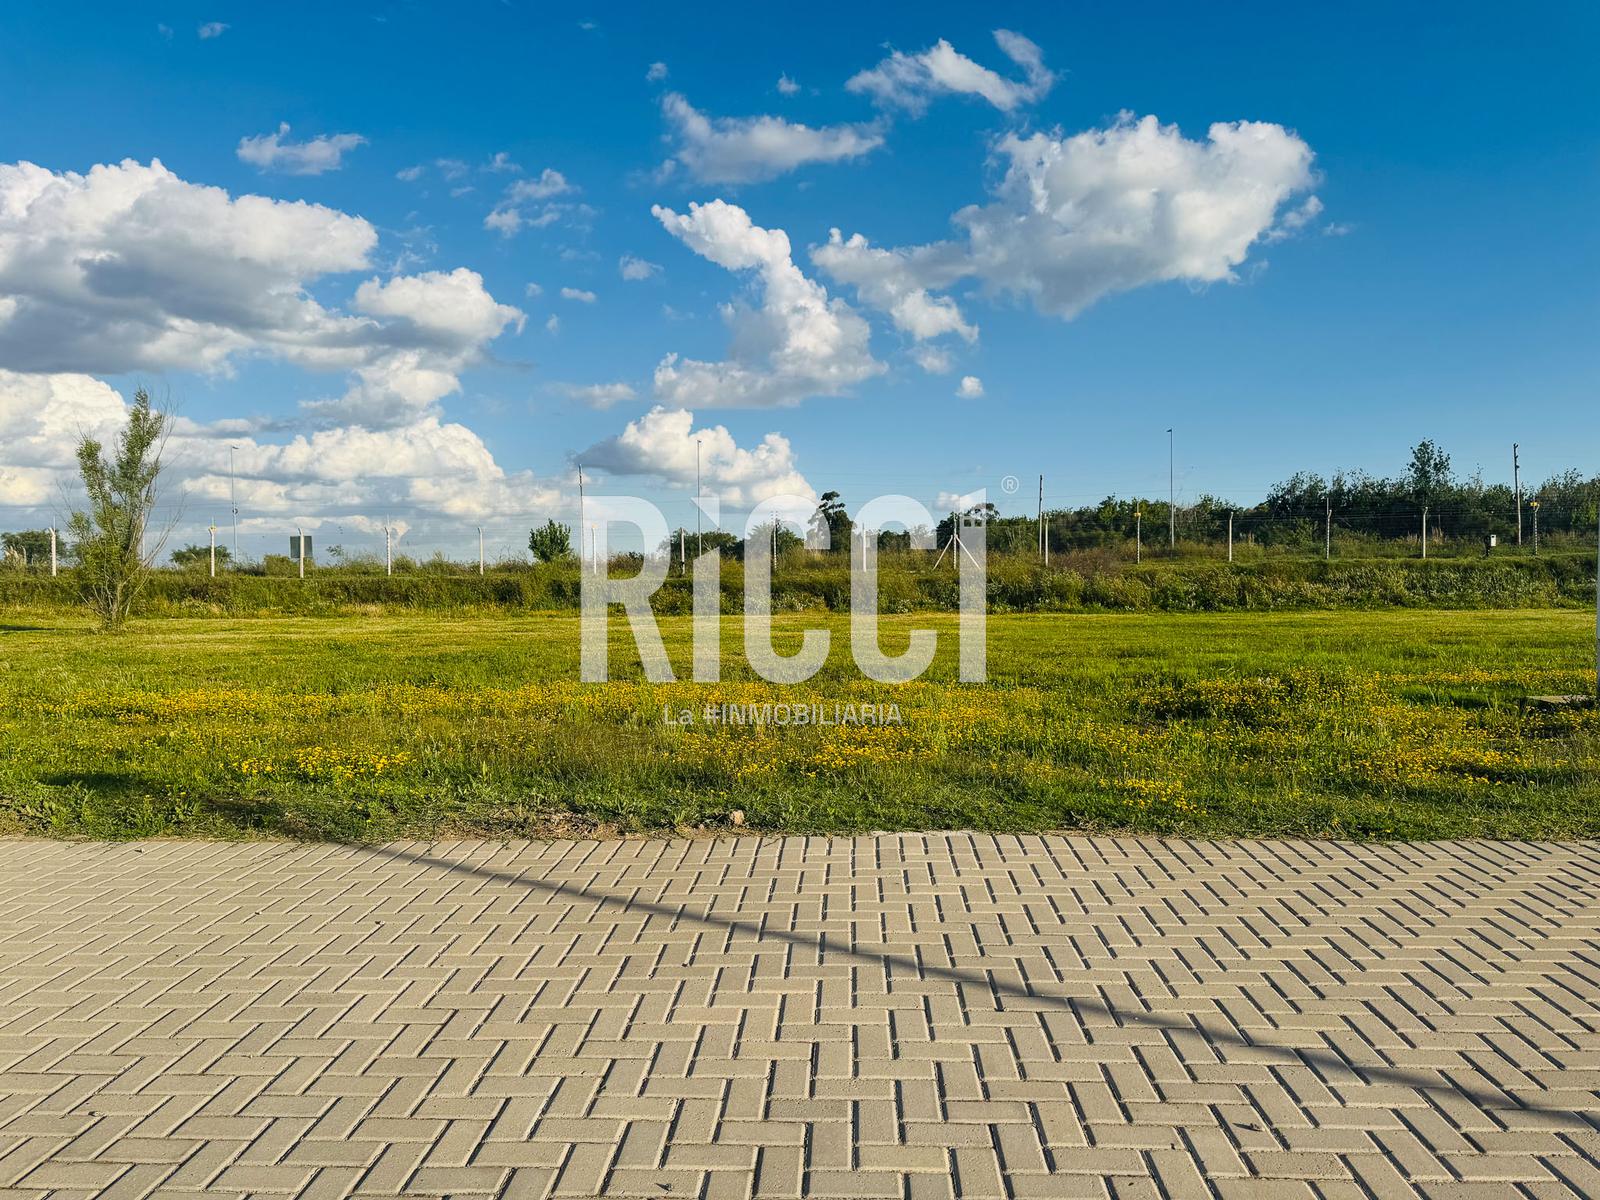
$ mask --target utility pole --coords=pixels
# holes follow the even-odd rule
[[[1227,531],[1227,561],[1231,564],[1234,560],[1234,538],[1233,534],[1234,526],[1234,513],[1231,509],[1228,514]]]
[[[697,488],[696,492],[697,540],[697,558],[703,554],[703,542],[702,511],[699,501],[703,494],[701,467],[701,436],[697,435],[696,440],[696,476]]]
[[[580,498],[578,532],[580,543],[580,574],[583,570],[587,552],[585,537],[587,527],[585,519],[585,503],[583,469],[581,463],[576,463]]]
[[[1142,561],[1142,509],[1138,509],[1136,513],[1136,565]]]
[[[386,516],[384,525],[385,545],[386,575],[392,576],[392,531],[388,516]]]
[[[1175,455],[1173,429],[1169,427],[1167,431],[1169,435],[1169,546],[1175,552],[1176,541],[1175,526]]]
[[[210,577],[215,579],[216,573],[216,527],[214,522],[209,525],[210,545]]]
[[[483,528],[480,524],[477,528],[479,544],[479,553],[478,572],[480,576],[484,576],[484,539]]]
[[[687,574],[686,546],[686,528],[680,528],[680,574]]]
[[[1039,547],[1041,559],[1047,561],[1046,538],[1043,517],[1043,486],[1044,478],[1041,473],[1039,477],[1038,502],[1038,533]]]
[[[1425,505],[1422,510],[1421,539],[1421,555],[1424,560],[1427,556],[1428,528],[1428,507]]]
[[[303,580],[305,571],[305,540],[302,527],[297,526],[297,554],[299,569],[299,577]]]
[[[53,526],[50,530],[51,574],[53,578],[57,576],[57,531]]]
[[[1327,494],[1325,498],[1326,513],[1325,524],[1325,561],[1331,561],[1331,494]]]
[[[1529,502],[1532,510],[1532,545],[1533,553],[1536,557],[1539,552],[1539,530],[1538,521],[1540,502],[1536,499]]]
[[[1519,444],[1513,443],[1513,450],[1514,490],[1516,506],[1516,532],[1517,544],[1519,548],[1523,543],[1523,533],[1522,510],[1523,506],[1520,479]]]

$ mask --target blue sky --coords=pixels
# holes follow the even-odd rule
[[[259,307],[260,278],[217,266],[252,246],[251,214],[230,207],[225,245],[200,249],[207,218],[151,239],[136,213],[115,229],[60,228],[39,204],[0,229],[0,303],[86,328],[69,346],[0,333],[0,392],[18,413],[50,402],[87,425],[112,415],[84,378],[174,397],[192,427],[179,447],[189,521],[215,516],[224,443],[270,448],[322,433],[339,453],[252,453],[245,548],[272,549],[295,520],[365,547],[378,509],[402,512],[416,548],[454,544],[479,519],[508,550],[532,516],[568,511],[573,455],[608,464],[595,486],[670,499],[684,520],[683,435],[724,426],[716,475],[745,504],[775,480],[841,490],[851,501],[900,490],[922,499],[1021,478],[1017,507],[1031,509],[1039,472],[1054,504],[1166,489],[1166,427],[1178,428],[1180,489],[1250,498],[1297,469],[1399,471],[1410,443],[1433,436],[1463,468],[1502,478],[1515,439],[1530,477],[1600,459],[1595,342],[1599,12],[1592,5],[1396,6],[810,5],[797,9],[551,6],[518,3],[11,5],[0,25],[0,163],[30,162],[55,176],[159,158],[176,187],[305,203],[370,225],[372,243],[281,268],[269,286],[385,329],[343,355],[331,320],[315,354]],[[1112,146],[1060,167],[1047,201],[1121,221],[1133,186],[1212,189],[1195,229],[1168,245],[1157,220],[1148,245],[1044,261],[1072,232],[1072,214],[995,260],[964,237],[951,215],[988,205],[982,229],[1009,237],[1023,184],[1003,139],[1058,143],[1115,125],[1121,111],[1161,122],[1129,179],[1082,182],[1121,151]],[[719,265],[749,228],[787,233],[795,286],[845,309],[833,379],[784,376],[763,339],[814,335],[771,308],[754,269]],[[919,338],[860,287],[872,264],[832,274],[813,254],[835,227],[880,248],[961,261],[918,277],[938,318],[977,331]],[[43,513],[63,420],[0,455],[0,527]],[[1206,154],[1213,121],[1272,125],[1272,143],[1248,169]],[[137,346],[101,329],[106,295],[137,302],[144,288],[166,312]],[[664,391],[657,371],[667,355],[760,378],[766,400],[740,407],[726,371]],[[214,286],[215,354],[167,335],[194,317],[172,288]],[[952,90],[918,64],[940,40],[986,75],[974,91]],[[126,259],[111,281],[51,293],[50,270],[85,257]],[[359,136],[314,174],[293,148],[342,134]],[[449,377],[435,388],[394,382],[410,346],[425,345],[419,370]],[[739,144],[696,143],[677,114],[691,110]],[[458,426],[470,441],[441,467],[421,451]],[[1071,313],[1029,287],[1080,287],[1094,298]],[[671,232],[666,222],[717,200],[718,224]],[[1038,75],[994,37],[1010,29],[1038,48]],[[58,257],[4,260],[7,234]],[[746,121],[766,116],[783,123],[756,150]],[[597,409],[581,389],[602,385],[633,394]],[[429,290],[461,268],[480,278],[447,295]],[[433,329],[431,315],[459,301],[473,314]],[[647,417],[654,405],[694,412],[681,426]],[[161,247],[161,267],[141,268],[133,245]],[[413,276],[431,281],[414,292],[384,286]]]

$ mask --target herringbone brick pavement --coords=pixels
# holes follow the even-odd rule
[[[1600,1195],[1600,853],[1597,845],[1231,843],[1109,838],[917,835],[824,839],[408,844],[376,848],[277,844],[0,842],[0,1196],[897,1197],[1324,1197],[1575,1197]]]

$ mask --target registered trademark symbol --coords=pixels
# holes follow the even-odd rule
[[[1008,475],[1003,478],[1001,486],[1003,491],[1007,494],[1014,494],[1018,491],[1020,484],[1017,477],[1013,475]]]

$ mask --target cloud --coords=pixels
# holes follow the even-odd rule
[[[658,82],[667,78],[669,72],[665,63],[657,61],[650,64],[645,77],[648,82]]]
[[[1160,282],[1181,281],[1197,284],[1231,281],[1253,245],[1272,236],[1282,204],[1313,186],[1312,151],[1303,140],[1280,125],[1256,122],[1213,123],[1205,141],[1187,140],[1175,126],[1123,113],[1112,125],[1066,137],[1059,134],[1005,135],[995,149],[1008,168],[988,204],[967,206],[951,218],[964,238],[894,250],[886,260],[859,238],[833,238],[814,255],[819,264],[910,331],[929,318],[955,320],[943,297],[905,309],[905,297],[972,277],[989,292],[1027,297],[1039,311],[1070,320],[1105,296]],[[1302,205],[1301,214],[1321,207]]]
[[[501,199],[485,218],[484,225],[508,237],[527,227],[540,228],[554,223],[573,209],[570,205],[549,203],[553,198],[576,193],[580,190],[560,172],[547,167],[536,178],[516,180],[507,187]]]
[[[801,89],[799,84],[785,73],[780,75],[776,85],[778,92],[785,96],[791,96],[798,93]]]
[[[620,434],[593,445],[577,457],[586,466],[617,475],[651,476],[671,484],[693,486],[698,472],[707,491],[717,494],[729,505],[753,504],[776,494],[795,494],[814,499],[816,492],[795,466],[793,450],[787,438],[778,433],[767,433],[755,448],[742,449],[723,425],[694,430],[692,412],[657,405],[642,417],[627,424]]]
[[[59,504],[64,488],[76,478],[74,448],[80,436],[91,436],[105,442],[114,437],[123,422],[125,410],[121,397],[106,383],[84,374],[31,375],[0,369],[0,427],[7,431],[0,441],[0,505],[47,508]]]
[[[181,505],[185,519],[201,523],[221,516],[235,494],[247,529],[285,531],[288,521],[341,521],[359,528],[387,510],[407,510],[415,516],[467,519],[528,514],[561,506],[566,500],[557,482],[503,470],[478,436],[467,427],[429,415],[390,429],[343,427],[298,435],[279,443],[259,441],[246,423],[176,421],[164,453],[163,503]],[[105,441],[115,436],[127,418],[123,398],[105,382],[82,374],[32,375],[0,370],[0,417],[9,435],[0,445],[0,504],[36,509],[40,520],[59,519],[64,496],[70,503],[77,492],[75,441],[85,433]]]
[[[979,96],[1004,113],[1034,102],[1049,92],[1056,76],[1044,66],[1040,47],[1022,35],[999,28],[993,35],[1002,52],[1023,70],[1023,81],[1009,80],[967,58],[942,39],[929,49],[912,56],[896,50],[875,67],[858,73],[845,83],[848,90],[869,95],[882,106],[900,108],[919,116],[932,98],[942,95],[959,94]]]
[[[315,411],[376,425],[404,423],[458,386],[458,373],[479,359],[485,344],[522,314],[488,295],[478,274],[464,269],[367,281],[358,287],[346,311],[326,307],[310,294],[326,277],[369,269],[378,235],[367,221],[320,205],[281,201],[188,183],[154,160],[149,166],[130,161],[60,174],[29,163],[0,165],[0,362],[15,371],[43,374],[111,374],[172,369],[225,372],[240,358],[265,356],[320,371],[350,372],[349,405],[324,401]]]
[[[542,295],[543,289],[541,285],[536,282],[529,281],[525,286],[525,295],[530,298],[534,298]]]
[[[495,153],[482,169],[490,173],[521,173],[522,167],[512,160],[507,152],[501,151]]]
[[[421,177],[424,173],[425,168],[420,164],[404,168],[396,172],[396,178],[404,182],[414,182]]]
[[[1273,227],[1263,235],[1263,241],[1270,242],[1281,241],[1295,236],[1311,225],[1322,212],[1324,207],[1322,202],[1317,196],[1313,195],[1308,197],[1299,205],[1285,212]]]
[[[663,112],[676,137],[676,152],[669,165],[681,165],[698,181],[716,183],[755,182],[774,178],[809,163],[831,163],[857,158],[878,148],[885,141],[881,129],[871,125],[841,125],[813,128],[771,115],[742,118],[711,118],[697,110],[679,93],[668,93],[662,100]]]
[[[236,150],[237,158],[264,171],[276,171],[296,175],[316,175],[341,168],[343,155],[348,151],[366,143],[366,137],[351,133],[324,135],[297,143],[286,140],[291,125],[281,122],[276,133],[241,138]]]
[[[625,254],[619,260],[619,272],[624,281],[642,281],[650,278],[661,271],[660,265],[634,256]]]
[[[637,396],[636,390],[624,381],[606,384],[580,385],[559,385],[559,390],[565,395],[597,410],[605,410],[620,402],[634,400]]]
[[[953,369],[953,361],[949,352],[939,347],[928,345],[918,345],[911,350],[911,357],[923,371],[930,374],[945,374]]]
[[[957,493],[942,489],[937,494],[934,504],[934,512],[942,514],[965,513],[976,507],[980,503],[978,491],[967,493]]]
[[[984,394],[984,388],[980,379],[974,375],[963,376],[955,393],[958,398],[965,399],[974,399],[981,398]]]
[[[730,271],[754,270],[760,286],[760,308],[725,306],[722,312],[733,333],[727,361],[704,362],[669,354],[655,369],[654,384],[657,397],[673,407],[760,407],[794,405],[811,396],[840,394],[885,370],[869,353],[870,330],[865,320],[841,299],[830,300],[824,288],[804,275],[792,261],[789,238],[783,231],[756,227],[742,208],[719,201],[690,205],[687,215],[656,205],[651,210],[664,227],[697,254]]]
[[[231,25],[221,22],[213,21],[204,23],[197,27],[197,36],[202,40],[211,40],[219,37],[229,29]]]
[[[862,301],[888,314],[896,327],[920,341],[954,333],[970,343],[977,339],[978,329],[965,320],[954,299],[929,295],[929,286],[949,286],[961,277],[963,262],[961,254],[940,247],[891,250],[872,248],[859,233],[845,240],[838,229],[832,229],[828,243],[814,248],[810,257],[835,280],[854,286]]]
[[[466,267],[447,272],[430,272],[419,275],[393,277],[384,283],[371,278],[358,287],[353,306],[360,312],[393,319],[389,326],[392,336],[403,327],[418,343],[455,353],[466,347],[479,345],[496,338],[508,324],[522,325],[523,313],[511,306],[497,303],[484,287],[481,276]]]
[[[546,332],[552,335],[557,334],[560,328],[560,320],[559,316],[552,314],[545,323]]]
[[[559,290],[562,298],[592,305],[598,298],[594,292],[578,288],[564,286]]]

